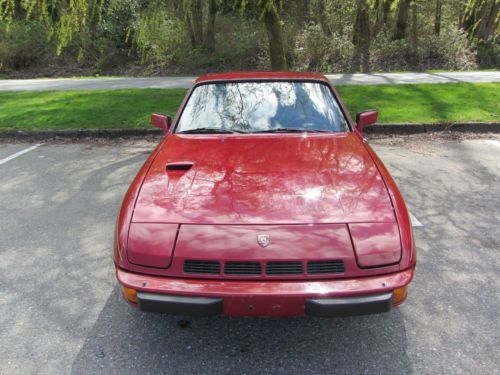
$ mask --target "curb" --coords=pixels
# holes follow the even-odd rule
[[[97,139],[111,139],[128,138],[152,136],[159,136],[163,133],[160,129],[150,128],[132,128],[130,129],[93,129],[71,130],[57,130],[27,131],[0,131],[0,139],[7,140],[52,140],[50,139],[60,140]]]
[[[129,138],[151,136],[161,136],[161,130],[153,128],[134,128],[130,129],[103,129],[63,130],[23,131],[4,131],[0,130],[0,139],[5,140],[37,140],[64,139],[68,140],[89,139],[110,139]],[[422,124],[379,124],[375,126],[367,128],[363,131],[369,134],[404,135],[426,133],[431,132],[450,131],[480,133],[500,133],[500,123],[496,122],[488,123],[444,123]]]
[[[419,124],[380,124],[375,126],[369,127],[364,130],[367,134],[384,134],[389,135],[393,134],[400,135],[416,134],[433,132],[450,131],[480,133],[487,133],[491,132],[496,133],[500,133],[500,123],[496,122],[473,122],[469,123],[441,123]]]

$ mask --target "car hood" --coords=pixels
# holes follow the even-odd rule
[[[288,224],[382,222],[395,222],[394,213],[384,181],[359,136],[353,133],[335,134],[189,135],[168,135],[145,178],[134,211],[132,222],[154,222],[188,224]]]

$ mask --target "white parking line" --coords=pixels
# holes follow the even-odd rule
[[[410,212],[409,214],[412,226],[415,227],[423,227],[423,224]]]
[[[20,151],[9,156],[5,158],[0,160],[0,165],[1,165],[9,161],[35,149],[42,145],[44,143],[38,143],[40,144],[35,144],[35,145],[28,148]]]

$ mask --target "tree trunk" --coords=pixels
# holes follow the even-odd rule
[[[216,0],[210,0],[209,4],[208,15],[207,27],[206,31],[205,44],[209,51],[215,51],[215,23],[217,11],[217,5]]]
[[[15,3],[14,18],[20,20],[25,20],[26,18],[26,11],[21,1],[17,0]]]
[[[301,27],[308,24],[311,20],[310,17],[310,13],[311,0],[295,0],[294,3],[293,14],[291,9],[287,9],[290,15],[294,14],[293,15],[295,22]],[[320,0],[321,2],[325,0]]]
[[[458,18],[459,29],[460,28],[465,29],[464,26],[464,17],[465,19],[464,12],[464,8],[466,7],[463,6],[459,7]]]
[[[328,22],[328,16],[326,11],[325,0],[320,0],[318,3],[318,15],[320,26],[322,31],[325,36],[330,37],[333,35],[332,31]]]
[[[488,43],[495,30],[496,22],[500,8],[500,1],[496,0],[468,0],[465,6],[461,23],[461,27],[467,32],[470,39],[478,39],[479,42],[484,43]]]
[[[355,24],[354,26],[353,39],[354,51],[352,59],[352,66],[354,70],[358,70],[361,65],[361,69],[364,73],[369,71],[370,55],[370,34],[369,11],[369,7],[366,0],[358,0]]]
[[[374,38],[379,32],[381,28],[382,24],[382,7],[384,0],[375,0],[375,1],[372,7],[373,11],[372,12],[375,18],[375,21],[372,30],[372,34]]]
[[[496,19],[498,18],[500,9],[500,1],[492,0],[484,4],[481,10],[480,17],[480,22],[477,28],[477,34],[478,39],[484,43],[489,43],[492,36],[495,30],[496,24]]]
[[[189,12],[186,12],[185,15],[185,29],[190,42],[192,47],[194,47],[196,46],[196,42],[195,37],[192,26],[191,19]]]
[[[373,36],[377,36],[380,32],[387,24],[391,6],[394,0],[377,0],[374,7],[376,14],[376,18],[373,30]]]
[[[408,21],[408,16],[410,4],[412,0],[401,0],[399,5],[397,18],[396,31],[394,37],[395,40],[402,39],[406,38],[406,33]]]
[[[190,11],[191,15],[191,25],[194,41],[194,46],[197,46],[203,43],[204,39],[203,36],[203,13],[202,0],[191,0],[191,7]]]
[[[414,64],[418,64],[418,26],[418,13],[417,4],[415,0],[411,5],[412,24],[411,33],[411,49],[412,59]]]
[[[268,37],[269,41],[269,50],[271,66],[271,70],[287,70],[287,64],[284,43],[282,32],[281,23],[277,7],[274,0],[267,0],[272,1],[272,5],[263,4],[263,19]]]
[[[441,35],[440,34],[441,26],[442,6],[442,0],[436,0],[435,18],[434,29],[434,34],[437,36]]]
[[[388,15],[389,17],[391,7],[394,0],[385,0],[383,4],[382,11],[382,19],[383,25],[386,25],[388,21]]]

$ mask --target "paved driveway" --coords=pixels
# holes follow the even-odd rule
[[[195,77],[150,77],[148,78],[99,78],[77,79],[40,79],[18,80],[0,80],[0,91],[64,90],[122,89],[135,88],[189,88],[194,81]],[[468,82],[472,83],[495,82],[500,82],[500,71],[490,71],[486,72],[409,73],[384,73],[362,74],[331,74],[326,76],[336,85],[365,85],[398,84],[437,83],[449,83]]]
[[[373,145],[399,184],[412,212],[423,226],[415,228],[418,251],[417,273],[410,290],[409,300],[402,307],[384,315],[335,319],[304,318],[288,319],[194,318],[185,329],[178,325],[179,318],[162,315],[143,314],[123,302],[114,278],[111,254],[114,223],[119,204],[133,176],[154,146],[148,143],[104,145],[67,144],[44,144],[0,165],[0,287],[0,374],[59,373],[92,374],[163,373],[186,374],[261,374],[376,373],[499,374],[500,312],[500,138],[492,140],[448,141],[374,141]],[[0,161],[32,145],[24,144],[0,146]]]

